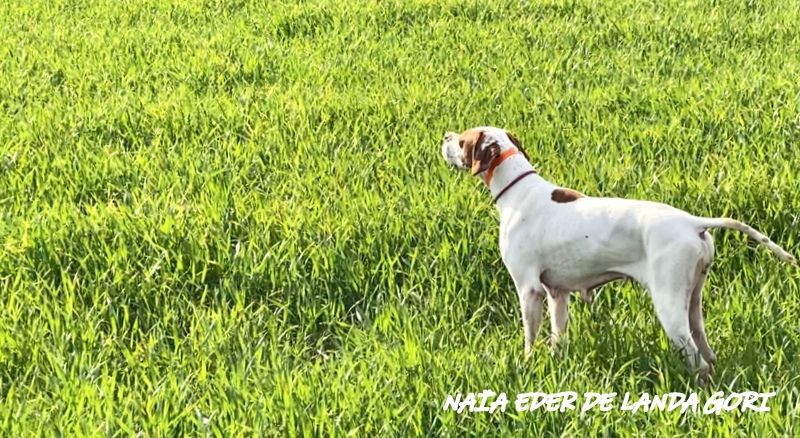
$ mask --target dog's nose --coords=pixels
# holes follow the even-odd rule
[[[444,136],[444,141],[447,142],[451,141],[456,135],[455,133],[450,132],[446,132]]]

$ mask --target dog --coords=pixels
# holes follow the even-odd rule
[[[543,302],[546,297],[551,318],[552,345],[557,346],[567,333],[569,293],[579,291],[584,301],[591,302],[595,289],[613,280],[630,279],[642,285],[649,292],[658,318],[672,344],[684,353],[690,369],[695,372],[701,385],[705,385],[712,375],[716,357],[706,338],[702,306],[702,289],[714,255],[714,245],[709,229],[726,228],[743,232],[785,261],[797,265],[795,258],[768,238],[748,225],[732,219],[699,217],[665,204],[638,200],[586,196],[576,191],[553,184],[537,174],[517,138],[511,133],[497,127],[476,127],[460,133],[446,132],[440,150],[448,164],[482,178],[494,199],[500,215],[499,246],[502,259],[516,286],[522,316],[525,354],[529,358],[541,322]]]

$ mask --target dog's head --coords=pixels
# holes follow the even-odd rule
[[[461,170],[471,169],[472,175],[478,175],[487,170],[493,161],[507,149],[516,148],[528,159],[520,144],[519,140],[510,133],[502,129],[493,127],[479,127],[468,129],[460,134],[452,132],[445,133],[442,145],[442,155],[449,164]]]

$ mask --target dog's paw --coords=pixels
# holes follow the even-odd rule
[[[710,373],[703,373],[701,372],[697,374],[696,379],[696,385],[699,387],[704,389],[708,387],[711,382],[712,377]]]
[[[702,388],[707,388],[710,383],[711,383],[714,372],[714,367],[713,363],[708,363],[703,361],[700,366],[696,371],[696,385]]]
[[[524,348],[524,360],[528,361],[532,359],[533,353],[532,345],[530,345],[526,344]]]

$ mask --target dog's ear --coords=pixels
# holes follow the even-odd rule
[[[471,168],[473,176],[487,170],[494,159],[500,155],[500,148],[498,144],[487,137],[483,131],[479,130],[468,131],[462,134],[460,139],[465,159],[465,165]]]
[[[517,137],[515,136],[510,132],[506,131],[506,134],[510,140],[525,158],[526,160],[530,161],[529,157],[528,156],[525,152],[521,145],[521,143]]]
[[[464,165],[469,168],[473,163],[473,155],[476,145],[483,141],[483,131],[475,130],[470,130],[462,133],[459,137],[459,145],[462,150],[464,158]]]
[[[488,144],[490,142],[483,142],[482,144],[478,144],[474,150],[472,166],[471,167],[473,176],[481,173],[487,170],[494,159],[500,155],[500,146],[495,142]]]

